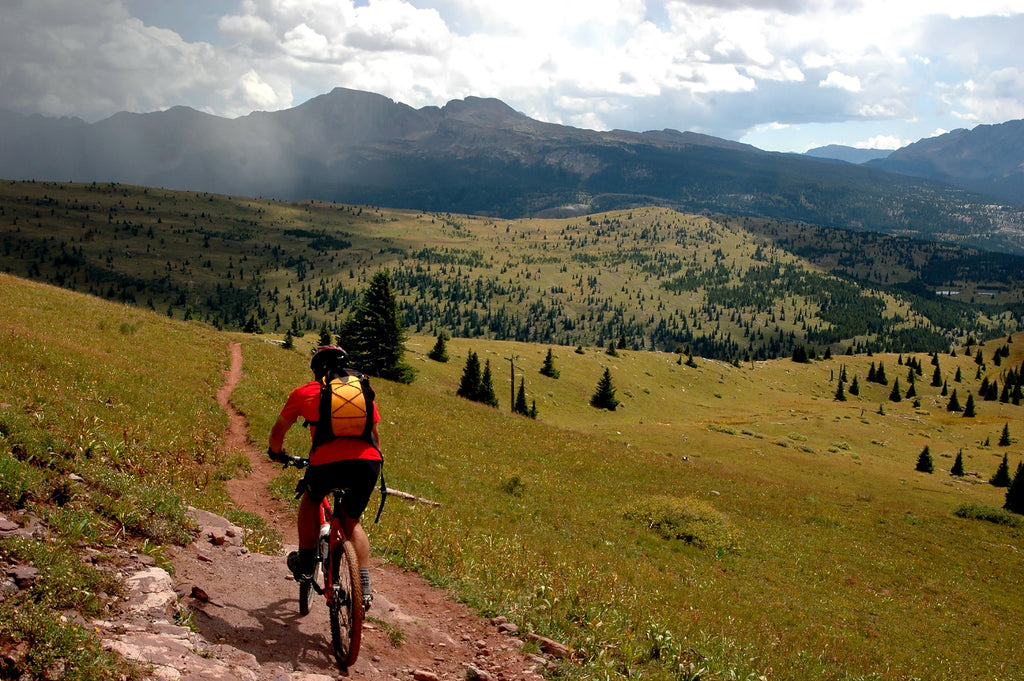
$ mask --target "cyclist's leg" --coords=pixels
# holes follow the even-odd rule
[[[343,517],[341,519],[346,535],[351,541],[356,552],[362,590],[364,608],[369,608],[372,601],[369,570],[370,544],[366,533],[359,520],[376,485],[382,464],[378,461],[357,460],[351,463],[350,488],[342,500]]]
[[[297,520],[297,529],[299,545],[298,551],[294,559],[289,557],[289,567],[297,581],[302,578],[308,578],[313,576],[317,542],[319,538],[319,527],[320,523],[319,506],[325,492],[309,485],[309,481],[315,477],[304,479],[306,487],[300,502]]]
[[[370,543],[367,534],[362,526],[360,519],[353,519],[345,515],[341,520],[346,536],[348,536],[352,542],[356,551],[359,567],[364,568],[369,566],[370,552]]]

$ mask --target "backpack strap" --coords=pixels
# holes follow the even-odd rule
[[[381,499],[379,507],[373,524],[378,524],[384,507],[387,496],[387,490],[384,478],[384,468],[383,453],[381,453],[381,461],[380,484]]]

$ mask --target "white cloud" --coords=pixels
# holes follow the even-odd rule
[[[888,135],[878,135],[861,142],[855,143],[853,146],[857,148],[870,149],[880,149],[893,150],[898,149],[910,143],[909,141],[901,140],[898,136]]]
[[[861,83],[859,77],[846,75],[838,71],[831,71],[825,79],[819,82],[819,86],[824,87],[841,89],[856,93],[861,91]]]

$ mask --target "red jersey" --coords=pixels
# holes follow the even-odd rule
[[[323,444],[315,449],[310,456],[310,465],[321,465],[343,460],[359,459],[382,460],[380,451],[367,441],[360,438],[348,437],[338,437]],[[294,424],[301,415],[306,421],[315,422],[319,417],[320,383],[314,380],[293,390],[281,412],[281,418],[285,419],[289,425]],[[377,423],[381,420],[375,401],[373,407],[373,423]],[[316,425],[310,425],[311,439],[315,433]]]

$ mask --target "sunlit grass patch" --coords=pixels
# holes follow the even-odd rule
[[[971,503],[961,505],[955,509],[954,514],[958,517],[966,519],[983,520],[999,525],[1005,525],[1018,528],[1024,528],[1024,516],[1018,515],[1004,509],[976,504]]]

